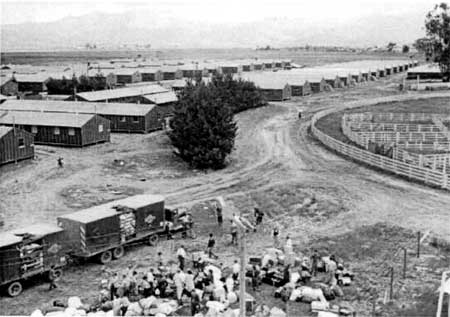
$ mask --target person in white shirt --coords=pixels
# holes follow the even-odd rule
[[[238,264],[238,260],[235,260],[233,265],[232,267],[232,271],[233,275],[232,275],[234,280],[237,280],[239,276],[240,271],[240,267],[241,269],[239,262]]]
[[[174,283],[176,287],[176,293],[177,299],[180,305],[182,303],[181,299],[183,291],[183,278],[181,274],[181,270],[179,269],[175,274],[173,278]]]
[[[177,253],[176,252],[179,262],[179,266],[180,270],[184,271],[185,260],[187,255],[183,245],[182,245],[178,248]]]
[[[185,286],[186,290],[190,292],[195,289],[194,282],[194,276],[191,270],[188,270],[186,275],[185,278]]]

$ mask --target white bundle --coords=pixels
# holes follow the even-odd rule
[[[206,307],[207,307],[218,312],[220,312],[224,310],[225,309],[225,305],[217,301],[209,301],[206,303]]]
[[[42,317],[44,316],[41,310],[40,309],[36,309],[38,310],[33,311],[31,315],[29,316],[32,317]]]
[[[294,283],[297,283],[300,278],[300,274],[298,272],[294,272],[291,274],[290,283],[296,284]]]
[[[71,296],[73,297],[69,297],[68,302],[68,307],[77,309],[83,306],[83,305],[79,297],[75,296]]]
[[[285,317],[287,316],[285,312],[279,308],[277,307],[273,307],[270,311],[270,315],[268,316],[273,317]]]
[[[127,310],[125,316],[140,316],[143,314],[143,310],[138,302],[134,302],[129,305]]]
[[[235,292],[229,292],[227,295],[227,299],[230,304],[232,304],[236,303],[238,298]]]
[[[302,292],[301,290],[297,288],[298,289],[294,289],[291,294],[289,300],[291,301],[295,301],[296,299],[301,297],[302,296]]]

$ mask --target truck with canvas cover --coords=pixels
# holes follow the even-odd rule
[[[66,249],[63,229],[55,225],[43,224],[36,224],[23,228],[17,229],[0,234],[0,286],[6,286],[7,292],[10,296],[17,296],[22,292],[22,281],[38,275],[45,275],[55,280],[59,279],[62,274],[61,268],[67,264],[65,253]]]
[[[88,258],[98,255],[101,263],[105,263],[109,262],[114,258],[121,258],[124,254],[124,245],[141,240],[146,240],[151,244],[157,243],[159,234],[163,230],[160,224],[164,222],[164,198],[159,195],[138,195],[114,201],[62,216],[58,217],[58,223],[66,232],[66,239],[70,242],[69,246],[71,255],[79,257]]]

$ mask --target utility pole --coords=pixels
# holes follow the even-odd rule
[[[246,295],[245,286],[246,280],[245,281],[246,266],[246,247],[245,230],[246,229],[241,227],[239,234],[240,234],[239,241],[240,239],[240,268],[239,279],[240,283],[239,288],[239,307],[240,317],[245,317],[246,315]]]

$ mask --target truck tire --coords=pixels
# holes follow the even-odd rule
[[[118,259],[122,257],[125,253],[124,247],[123,246],[119,246],[115,248],[114,248],[112,252],[112,254],[114,258],[114,259]]]
[[[111,262],[112,258],[112,252],[109,250],[107,250],[100,254],[100,258],[99,258],[101,263],[104,264]]]
[[[15,281],[8,286],[7,291],[9,296],[14,297],[15,297],[21,294],[22,290],[23,290],[22,285],[19,281]]]
[[[63,273],[62,269],[58,268],[54,268],[56,269],[51,269],[48,273],[48,277],[50,281],[52,281],[50,280],[56,281],[60,280],[63,274]]]
[[[159,236],[157,234],[153,234],[149,236],[148,240],[148,244],[151,246],[156,246],[159,240]]]

